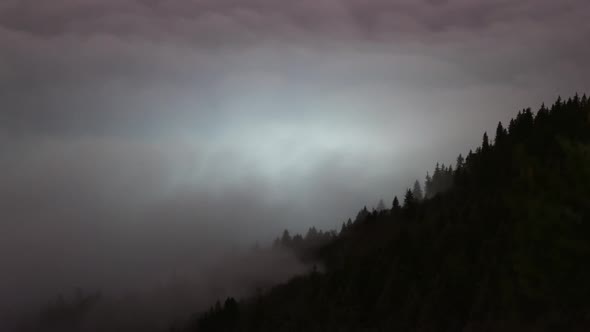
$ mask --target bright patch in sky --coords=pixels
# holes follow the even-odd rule
[[[370,147],[380,147],[378,138],[366,133],[362,133],[352,128],[343,128],[338,126],[325,124],[295,124],[275,122],[276,123],[262,123],[256,126],[240,126],[226,129],[223,134],[209,139],[203,152],[201,158],[196,158],[198,167],[193,168],[192,176],[197,182],[205,181],[209,183],[228,184],[249,177],[257,177],[276,182],[287,181],[304,178],[316,169],[322,163],[333,158],[341,158],[345,160],[353,160],[366,154]],[[222,163],[230,159],[231,163]]]

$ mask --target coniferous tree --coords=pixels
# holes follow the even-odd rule
[[[395,214],[399,213],[401,210],[401,206],[397,197],[396,195],[393,200],[392,207],[392,213]]]
[[[407,189],[404,199],[404,204],[403,209],[406,213],[406,216],[410,216],[413,214],[416,201],[416,200],[412,191],[413,190]]]
[[[369,215],[369,212],[366,206],[364,206],[363,209],[362,209],[358,212],[354,222],[356,222],[355,223],[364,221]]]
[[[472,150],[470,149],[465,160],[465,164],[468,165],[469,165],[473,162],[474,156],[474,154]]]
[[[509,123],[508,130],[509,135],[510,135],[514,136],[516,132],[516,123],[515,119],[511,119]]]
[[[578,107],[580,106],[580,98],[577,92],[572,100],[572,106],[577,108]]]
[[[483,152],[487,152],[490,148],[489,139],[486,131],[483,136],[483,140],[482,144],[481,149]]]
[[[558,96],[558,97],[552,108],[553,112],[558,111],[560,110],[562,105],[562,101],[561,96]]]
[[[310,227],[305,237],[305,241],[311,242],[316,241],[316,240],[318,237],[318,232],[315,227]]]
[[[497,146],[502,145],[507,135],[507,133],[503,126],[501,122],[499,122],[496,130],[495,145]]]
[[[432,193],[432,178],[429,173],[428,171],[425,180],[424,193],[424,197],[427,198],[431,197]]]
[[[440,163],[437,163],[433,174],[432,179],[431,193],[429,193],[429,196],[434,196],[439,192],[441,180],[443,175],[442,174],[442,170],[439,164]],[[444,169],[444,164],[442,168]]]
[[[291,244],[292,239],[290,235],[288,230],[284,230],[283,234],[281,238],[281,244],[286,247],[289,247]]]
[[[292,239],[291,244],[293,248],[298,250],[302,248],[304,243],[304,240],[301,234],[296,234]]]
[[[456,160],[456,170],[461,170],[464,166],[465,161],[462,155],[463,154],[459,154],[459,155]]]

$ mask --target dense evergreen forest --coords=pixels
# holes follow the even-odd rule
[[[494,138],[484,134],[481,146],[458,158],[454,166],[437,165],[432,175],[428,174],[423,185],[418,181],[399,200],[396,196],[388,209],[382,204],[372,211],[363,207],[354,220],[346,221],[339,232],[319,232],[313,228],[304,236],[291,236],[287,231],[273,244],[297,250],[304,258],[316,260],[321,267],[252,298],[223,300],[175,331],[522,331],[589,331],[590,326],[590,101],[585,97],[576,96],[566,100],[558,99],[550,108],[543,106],[535,113],[530,109],[523,110],[505,127],[499,123]]]

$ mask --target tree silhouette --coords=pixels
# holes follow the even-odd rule
[[[499,122],[496,130],[495,145],[498,146],[503,144],[507,135],[507,133],[503,126],[501,122]]]
[[[366,206],[364,206],[357,214],[357,215],[354,222],[356,222],[355,223],[364,221],[369,215],[369,211],[368,211]]]
[[[412,190],[408,189],[406,192],[404,199],[404,203],[403,210],[405,213],[406,217],[410,217],[413,215],[415,207],[416,201],[416,200],[412,191]]]
[[[290,246],[292,241],[292,239],[290,235],[288,230],[284,230],[283,234],[281,238],[281,244],[286,247]]]
[[[457,171],[461,170],[464,166],[465,160],[462,155],[463,154],[459,154],[459,155],[456,160],[456,169]]]
[[[392,203],[392,213],[394,214],[398,214],[401,210],[401,206],[397,197],[398,196],[395,196]]]
[[[481,149],[483,152],[487,152],[490,148],[489,140],[488,137],[487,132],[483,134],[483,140],[482,144]]]
[[[424,198],[429,198],[432,193],[433,193],[432,182],[432,178],[429,173],[428,171],[427,174],[425,178],[424,194]]]

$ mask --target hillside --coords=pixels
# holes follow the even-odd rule
[[[506,128],[500,123],[493,139],[485,134],[481,146],[464,158],[460,155],[454,167],[437,166],[432,177],[428,175],[423,194],[419,184],[390,208],[370,212],[363,208],[356,219],[343,226],[341,231],[312,252],[325,268],[294,279],[257,297],[237,301],[231,298],[195,318],[183,331],[534,331],[586,331],[590,329],[590,169],[590,101],[577,96],[566,101],[559,99],[549,108],[543,106],[534,114],[529,108],[519,112]]]

